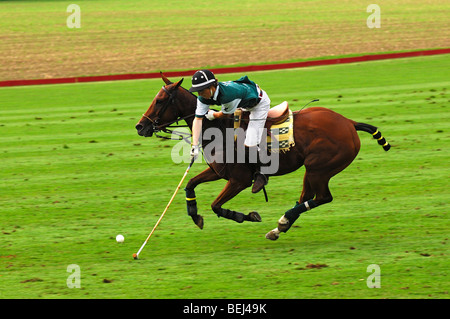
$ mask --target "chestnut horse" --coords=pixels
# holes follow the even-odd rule
[[[295,171],[304,165],[306,169],[303,180],[303,188],[298,202],[279,219],[277,227],[266,234],[266,239],[277,240],[281,232],[286,232],[302,213],[319,206],[331,202],[333,198],[328,185],[331,178],[346,168],[356,157],[360,149],[360,142],[357,130],[370,133],[387,152],[390,146],[375,127],[368,124],[355,122],[331,110],[320,107],[312,107],[303,110],[294,112],[294,136],[295,144],[289,151],[279,153],[279,163],[277,171],[269,176],[279,176]],[[240,223],[244,221],[260,222],[261,218],[257,212],[246,214],[221,207],[245,189],[252,185],[253,174],[248,165],[237,161],[222,163],[206,158],[209,167],[189,181],[185,187],[188,213],[198,227],[203,228],[203,217],[197,214],[196,198],[194,189],[201,183],[223,179],[228,181],[223,189],[211,205],[213,211],[220,217],[228,218]],[[156,96],[136,126],[137,131],[140,136],[148,137],[161,131],[170,132],[169,128],[176,122],[183,120],[191,130],[198,98],[180,86],[183,80],[173,83],[160,73],[165,84]],[[208,128],[215,127],[223,131],[227,128],[233,128],[233,118],[211,120],[203,119],[203,134]],[[202,145],[204,149],[207,144],[213,142],[204,139]]]

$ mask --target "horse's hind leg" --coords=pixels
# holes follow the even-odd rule
[[[252,185],[250,184],[245,184],[239,181],[232,179],[229,180],[224,188],[216,199],[211,206],[213,210],[217,215],[218,217],[222,217],[233,220],[239,223],[245,221],[260,222],[262,217],[256,212],[251,212],[246,215],[240,212],[234,211],[227,209],[222,208],[222,205],[233,198],[243,190]]]
[[[203,229],[203,217],[197,214],[197,205],[195,192],[194,190],[196,186],[204,182],[214,181],[220,179],[220,176],[216,174],[214,170],[209,167],[196,176],[189,180],[185,188],[186,196],[187,211],[189,216],[193,219],[194,223],[201,229]]]
[[[307,172],[305,172],[303,183],[303,187],[302,192],[299,201],[300,204],[306,200],[313,199],[315,196],[315,191],[312,187],[309,178],[309,173]]]
[[[308,173],[305,173],[303,189],[301,197],[294,207],[285,212],[278,222],[278,227],[266,234],[266,238],[272,240],[277,240],[281,232],[287,232],[294,223],[302,213],[327,203],[331,202],[333,198],[329,189],[328,184],[331,177],[322,176]]]
[[[309,205],[310,204],[306,201],[314,199],[316,193],[311,184],[308,172],[305,172],[303,183],[303,187],[301,195],[299,200],[292,209],[288,210],[280,219],[278,223],[279,225],[278,229],[281,231],[286,232],[291,225],[293,224],[303,211],[303,209],[308,210]],[[306,203],[303,205],[299,204],[301,203]]]

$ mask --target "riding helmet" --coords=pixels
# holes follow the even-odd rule
[[[209,87],[216,82],[216,79],[213,73],[209,70],[204,69],[206,70],[200,70],[196,72],[195,73],[192,78],[192,87],[188,90],[191,92],[198,92],[204,89]]]

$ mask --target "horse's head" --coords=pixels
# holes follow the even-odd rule
[[[137,131],[140,136],[149,137],[155,133],[162,130],[167,126],[179,119],[178,109],[176,104],[176,96],[179,88],[183,81],[183,79],[175,83],[173,83],[169,80],[161,73],[162,78],[166,85],[164,85],[155,97],[148,109],[144,114],[136,126]]]

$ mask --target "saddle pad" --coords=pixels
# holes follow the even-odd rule
[[[291,110],[289,110],[289,117],[284,122],[280,124],[272,125],[270,129],[270,132],[267,137],[267,146],[269,151],[274,153],[283,152],[289,151],[290,148],[295,145],[293,133],[293,114]],[[276,144],[272,146],[274,140],[278,140],[278,148]]]

